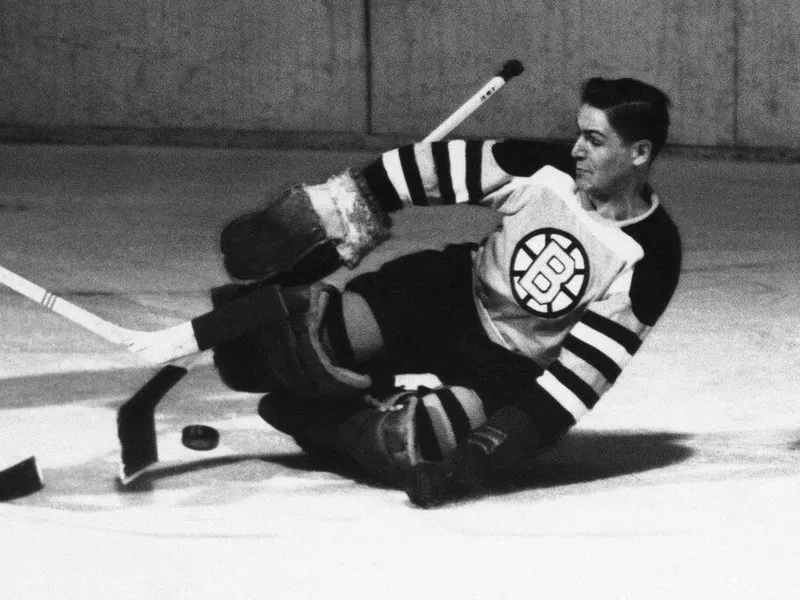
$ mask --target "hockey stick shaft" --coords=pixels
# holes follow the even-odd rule
[[[120,344],[126,344],[135,332],[123,328],[101,318],[29,281],[5,268],[0,265],[0,283],[38,303],[44,307],[62,316],[95,334],[113,343]]]
[[[425,143],[441,140],[447,135],[498,91],[512,78],[522,73],[524,68],[519,60],[509,60],[504,65],[501,71],[471,97],[443,122],[421,141]]]

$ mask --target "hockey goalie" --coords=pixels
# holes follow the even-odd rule
[[[577,119],[578,135],[572,147],[517,140],[457,140],[415,144],[388,151],[361,168],[348,170],[319,185],[298,185],[231,221],[222,232],[221,245],[227,272],[238,281],[213,292],[218,305],[249,293],[265,281],[281,281],[275,292],[286,308],[286,318],[215,348],[215,363],[224,382],[235,390],[264,393],[258,412],[273,427],[293,437],[304,450],[323,463],[353,467],[371,480],[404,489],[416,505],[430,507],[484,493],[509,473],[555,443],[592,408],[615,381],[664,312],[678,284],[681,258],[680,234],[649,181],[652,165],[667,139],[669,100],[660,90],[634,79],[592,79],[582,85]],[[460,244],[408,254],[354,278],[339,290],[324,279],[342,265],[353,267],[391,234],[391,213],[411,206],[478,205],[500,212],[499,226],[480,244]],[[395,388],[396,374],[434,373],[442,385],[415,389]]]

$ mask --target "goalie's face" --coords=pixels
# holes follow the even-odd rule
[[[579,132],[571,153],[576,162],[576,184],[579,191],[596,200],[607,201],[625,193],[634,180],[637,168],[643,164],[638,155],[637,144],[627,143],[610,124],[603,110],[584,104],[579,111],[577,121]]]

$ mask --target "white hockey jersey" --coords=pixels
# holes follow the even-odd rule
[[[548,395],[577,421],[615,381],[664,310],[676,287],[680,268],[680,237],[655,193],[649,190],[650,209],[643,215],[625,222],[612,222],[584,209],[574,191],[574,179],[567,173],[570,157],[539,143],[488,141],[439,142],[406,146],[386,153],[363,171],[382,206],[389,212],[410,205],[471,203],[494,208],[502,213],[502,222],[474,254],[474,299],[486,333],[494,342],[539,364],[543,371],[537,379],[537,393]]]

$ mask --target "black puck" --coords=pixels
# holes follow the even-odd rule
[[[0,471],[0,501],[7,501],[26,496],[39,491],[44,487],[41,475],[37,465],[35,456],[32,456],[6,469]]]
[[[205,425],[195,424],[184,427],[182,431],[182,442],[184,446],[193,450],[206,451],[216,448],[219,442],[220,436],[219,431],[212,427]]]

